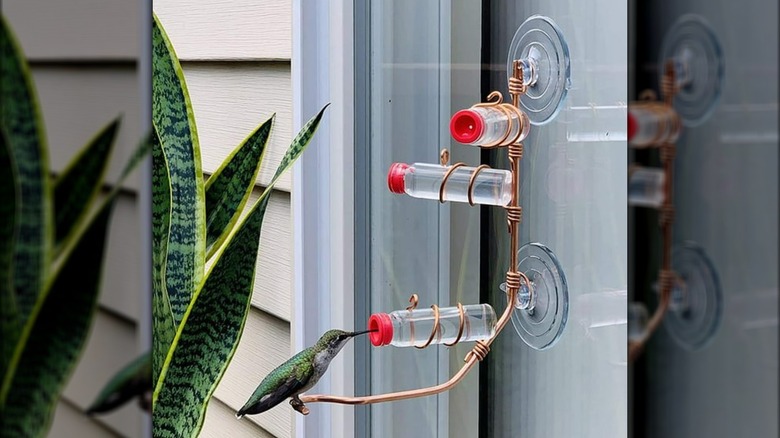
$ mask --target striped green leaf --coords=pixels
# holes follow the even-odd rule
[[[199,145],[192,109],[181,67],[168,38],[155,15],[152,29],[153,57],[152,63],[153,75],[153,124],[156,130],[166,158],[172,197],[176,200],[171,206],[165,275],[166,286],[175,323],[179,324],[196,288],[201,282],[204,273],[206,236],[205,219],[205,197]]]
[[[240,144],[207,181],[205,187],[206,198],[207,238],[206,246],[208,259],[216,252],[236,223],[255,185],[275,117],[275,114],[261,125]]]
[[[167,162],[155,130],[153,130],[152,143],[152,264],[153,294],[152,307],[154,326],[152,357],[153,382],[156,382],[170,346],[175,335],[176,328],[165,283],[165,265],[170,227],[171,201],[171,190]]]
[[[13,251],[18,223],[18,207],[19,187],[16,178],[16,172],[11,155],[11,151],[4,132],[0,129],[0,169],[4,169],[0,173],[0,371],[0,380],[7,368],[14,349],[19,336],[20,327],[12,284],[12,271]]]
[[[92,323],[98,296],[106,236],[113,200],[106,204],[94,217],[74,247],[66,249],[65,260],[50,283],[44,300],[40,300],[31,313],[22,336],[22,342],[15,351],[16,373],[6,376],[0,395],[0,428],[6,436],[23,438],[44,436],[49,427],[59,395],[82,350]]]
[[[99,132],[81,151],[70,163],[62,174],[57,178],[54,187],[55,248],[62,243],[66,236],[73,231],[75,224],[86,217],[89,206],[97,195],[101,187],[119,126],[119,119],[116,119]]]
[[[328,103],[313,117],[308,121],[303,126],[292,142],[281,161],[271,181],[262,195],[263,197],[272,190],[274,186],[283,173],[290,168],[307,147],[314,135],[324,114],[330,103]]]
[[[186,312],[164,364],[153,395],[154,438],[197,437],[202,427],[208,403],[232,358],[239,342],[251,303],[262,222],[270,197],[265,194],[253,207],[227,239],[226,243],[215,256],[215,262]],[[277,177],[301,155],[310,142],[323,114],[324,109],[307,123],[293,141],[276,172]]]
[[[38,104],[28,65],[4,17],[0,21],[0,75],[2,82],[0,89],[0,121],[14,161],[19,185],[19,228],[14,248],[14,261],[13,286],[15,290],[17,307],[21,321],[26,321],[38,297],[48,270],[53,235],[47,149],[40,121]]]
[[[197,437],[202,425],[207,405],[233,354],[242,332],[251,300],[260,232],[269,197],[257,204],[254,209],[238,227],[237,232],[229,238],[224,251],[214,264],[202,287],[196,295],[177,334],[173,349],[169,354],[153,398],[153,414],[155,421],[153,437],[161,438]]]
[[[151,353],[147,352],[132,361],[115,374],[101,391],[94,402],[90,406],[87,410],[87,414],[91,415],[95,414],[108,412],[122,405],[135,397],[143,397],[145,393],[150,392],[152,388],[151,373]]]

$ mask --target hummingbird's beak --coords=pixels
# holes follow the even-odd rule
[[[352,337],[353,337],[368,333],[378,331],[377,329],[372,329],[374,330],[367,330],[356,332],[350,333],[349,336]]]

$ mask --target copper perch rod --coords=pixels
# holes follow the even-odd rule
[[[478,341],[464,359],[465,363],[458,372],[447,381],[438,385],[422,388],[375,395],[354,397],[327,395],[304,395],[300,397],[302,405],[292,407],[305,415],[310,411],[304,405],[308,403],[324,402],[351,405],[361,405],[394,401],[435,395],[449,390],[455,386],[464,378],[477,362],[483,360],[490,350],[490,346],[510,320],[515,307],[514,305],[521,281],[525,281],[527,287],[531,287],[529,280],[523,273],[517,272],[517,263],[518,227],[521,216],[521,209],[518,198],[520,178],[520,161],[522,157],[522,143],[509,144],[509,155],[511,166],[513,191],[511,201],[506,208],[510,239],[510,266],[507,275],[507,290],[508,298],[507,305],[497,324],[495,334],[485,341]],[[523,84],[523,69],[519,62],[515,60],[513,76],[510,80],[509,88],[512,99],[513,106],[519,107],[519,95],[525,91]]]
[[[660,301],[654,313],[650,319],[644,332],[639,340],[628,343],[628,356],[629,362],[633,362],[639,355],[652,334],[656,331],[669,307],[672,286],[674,282],[674,276],[671,266],[672,229],[674,212],[673,203],[673,170],[675,145],[671,143],[663,143],[661,147],[661,156],[663,163],[665,176],[664,191],[665,198],[661,211],[661,222],[663,245],[662,267],[659,275]],[[676,91],[674,67],[671,61],[667,61],[664,65],[664,72],[661,83],[661,91],[665,105],[672,107],[674,95]]]

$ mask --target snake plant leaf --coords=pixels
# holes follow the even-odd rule
[[[207,181],[205,187],[206,196],[207,252],[207,260],[216,252],[236,223],[252,191],[259,172],[275,117],[275,113],[251,134],[226,158],[218,169]]]
[[[215,256],[216,260],[207,274],[202,286],[195,295],[183,319],[167,357],[153,394],[154,438],[197,437],[202,427],[209,401],[233,356],[241,337],[251,303],[262,222],[270,197],[265,195],[252,207],[247,215],[237,226]],[[293,141],[275,173],[278,177],[308,146],[323,114],[324,109],[305,125]]]
[[[11,154],[10,146],[5,138],[5,133],[0,129],[0,169],[4,169],[0,173],[0,371],[0,380],[7,368],[20,333],[20,327],[12,284],[12,272],[13,250],[18,223],[18,183],[16,179],[16,173]]]
[[[152,29],[153,57],[152,66],[153,74],[152,87],[153,99],[152,120],[167,160],[172,197],[177,201],[172,203],[165,274],[166,284],[175,323],[179,324],[195,290],[201,282],[204,273],[206,236],[205,219],[205,195],[198,138],[192,108],[181,67],[169,40],[155,14]]]
[[[15,369],[24,371],[15,373],[5,380],[0,395],[0,429],[9,436],[24,438],[45,436],[50,424],[58,397],[82,350],[92,323],[97,303],[107,229],[114,200],[106,204],[94,217],[73,247],[66,249],[65,260],[49,285],[48,292],[38,303],[28,319],[22,337],[24,341],[14,353],[18,360]]]
[[[262,223],[269,197],[258,203],[226,244],[225,250],[215,262],[201,289],[197,292],[177,334],[177,339],[168,357],[153,397],[154,438],[197,437],[202,426],[208,402],[231,359],[241,335],[251,301],[257,254]]]
[[[307,147],[314,135],[324,114],[330,103],[327,103],[319,112],[304,124],[299,132],[293,140],[290,146],[283,157],[271,181],[261,197],[263,197],[272,190],[274,186],[283,173],[290,168]]]
[[[151,373],[151,356],[150,352],[146,352],[128,364],[115,374],[101,391],[94,402],[90,406],[87,410],[87,414],[91,415],[108,412],[120,406],[135,397],[143,397],[144,393],[151,392],[152,388]]]
[[[165,265],[170,227],[171,201],[171,187],[169,178],[167,161],[155,129],[153,129],[152,138],[152,264],[153,295],[152,307],[154,326],[152,354],[152,382],[156,382],[169,348],[175,335],[176,328],[165,283]]]
[[[13,281],[19,318],[24,323],[32,310],[41,290],[48,271],[53,234],[47,148],[40,122],[38,103],[28,66],[21,50],[4,17],[0,21],[0,75],[2,82],[0,89],[0,121],[14,161],[19,187],[19,215],[17,239],[14,245]]]
[[[116,119],[99,132],[80,152],[69,164],[55,182],[54,191],[55,249],[62,243],[64,239],[74,228],[78,221],[84,219],[88,211],[88,207],[99,192],[109,161],[119,126],[119,119]]]

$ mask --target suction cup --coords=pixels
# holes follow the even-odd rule
[[[704,347],[714,336],[720,324],[722,313],[723,299],[717,274],[711,261],[700,247],[691,243],[687,243],[674,248],[672,255],[672,268],[679,278],[673,285],[670,306],[664,318],[664,325],[672,338],[681,346],[689,350],[695,350]]]
[[[707,120],[715,108],[720,97],[724,72],[724,61],[721,46],[712,27],[701,17],[689,14],[680,17],[665,36],[660,54],[659,71],[663,71],[666,61],[673,61],[678,89],[673,104],[685,126],[696,126]]]
[[[569,298],[566,281],[563,270],[553,252],[544,245],[537,243],[530,243],[521,247],[518,251],[518,271],[524,273],[531,282],[530,290],[523,282],[514,304],[516,308],[512,316],[512,322],[516,331],[526,344],[535,349],[542,350],[552,347],[562,335],[568,319]],[[507,292],[506,283],[500,286],[502,291]]]
[[[510,45],[507,63],[507,77],[512,78],[514,60],[520,60],[524,68],[525,83],[528,87],[527,92],[521,96],[520,103],[533,125],[542,125],[552,120],[560,110],[570,87],[570,59],[568,46],[561,30],[550,18],[538,14],[528,18],[517,30]]]

